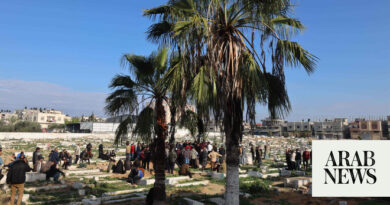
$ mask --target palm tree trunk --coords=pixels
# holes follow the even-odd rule
[[[165,183],[165,164],[166,160],[165,149],[165,139],[166,141],[168,127],[166,123],[165,114],[165,110],[163,105],[163,101],[162,97],[157,97],[155,106],[157,122],[156,129],[156,133],[157,137],[155,141],[155,150],[154,148],[156,154],[154,154],[155,158],[154,163],[155,177],[154,192],[153,196],[154,200],[154,204],[160,204],[166,200]]]
[[[226,181],[225,204],[228,205],[235,205],[239,204],[239,154],[240,156],[239,145],[240,140],[242,137],[242,129],[243,113],[242,109],[241,100],[236,97],[232,97],[227,100],[227,105],[226,109],[224,113],[224,124],[226,139],[226,160],[227,170]]]
[[[176,125],[176,104],[174,103],[173,102],[170,108],[171,117],[170,122],[170,137],[169,142],[171,145],[174,144],[175,139]]]

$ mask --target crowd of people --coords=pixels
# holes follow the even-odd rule
[[[20,194],[23,195],[25,176],[26,172],[32,171],[46,174],[46,180],[52,179],[57,182],[66,175],[59,168],[59,166],[66,170],[72,163],[76,164],[80,161],[90,163],[90,159],[93,157],[92,150],[92,145],[89,143],[82,152],[79,144],[77,144],[72,155],[65,149],[59,152],[58,148],[54,148],[48,156],[47,161],[41,153],[41,148],[37,147],[33,153],[32,160],[33,167],[30,168],[28,161],[23,151],[17,154],[11,154],[4,161],[2,157],[2,150],[0,147],[0,181],[4,176],[2,173],[2,167],[8,167],[7,182],[11,187],[11,200],[14,199],[17,189],[19,193],[19,199],[21,199]],[[190,168],[205,170],[209,166],[210,171],[226,172],[226,151],[223,145],[218,147],[208,142],[195,142],[185,141],[174,144],[166,144],[165,157],[166,160],[165,167],[167,174],[173,174],[176,165],[178,168],[178,174],[193,177]],[[117,162],[115,159],[116,155],[114,150],[104,152],[104,147],[101,143],[98,148],[98,158],[109,161],[108,170],[114,173],[123,174],[129,170],[128,181],[132,184],[136,184],[145,176],[145,169],[153,174],[150,164],[152,160],[152,155],[151,146],[143,143],[131,143],[127,141],[124,162],[120,158]],[[286,161],[289,170],[307,170],[311,164],[312,152],[306,149],[301,153],[300,149],[286,149]],[[250,143],[248,147],[240,146],[240,165],[247,164],[248,155],[247,148],[248,148],[254,164],[261,166],[263,159],[269,158],[270,149],[268,145],[262,146],[256,146]]]
[[[300,149],[287,149],[285,154],[286,158],[286,162],[288,167],[288,170],[302,170],[301,164],[303,163],[303,170],[307,171],[309,167],[309,163],[312,164],[312,153],[311,149],[310,152],[307,147],[303,153],[301,153]]]

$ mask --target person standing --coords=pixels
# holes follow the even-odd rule
[[[308,165],[310,157],[310,154],[307,148],[306,148],[304,152],[303,153],[303,164],[305,171],[308,169]]]
[[[240,150],[239,155],[240,153],[239,158],[239,166],[243,165],[243,149],[242,144],[239,148],[239,152]]]
[[[295,170],[296,168],[296,160],[295,162],[296,153],[294,149],[292,149],[291,153],[291,157],[290,162],[291,160],[291,166],[292,170]]]
[[[11,184],[11,199],[10,204],[13,205],[15,200],[16,190],[18,191],[18,196],[17,205],[21,205],[24,189],[24,184],[26,180],[26,172],[28,172],[32,170],[26,162],[25,157],[22,153],[17,161],[11,165],[9,171],[7,175],[7,184]]]
[[[58,148],[55,148],[51,153],[49,157],[49,160],[55,163],[56,165],[60,160],[58,152]]]
[[[250,144],[250,148],[251,146],[250,150],[252,158],[253,164],[257,163],[256,162],[255,154],[256,152],[255,146],[252,144]]]
[[[260,167],[262,164],[262,156],[263,152],[261,148],[259,147],[257,147],[256,153],[258,166],[260,169]]]
[[[192,168],[198,168],[197,165],[196,161],[198,157],[198,153],[194,147],[192,147],[191,152],[191,164]]]
[[[140,154],[140,158],[142,163],[141,167],[144,169],[145,169],[145,162],[146,164],[145,156],[145,152],[146,148],[143,148]]]
[[[206,148],[207,147],[203,147],[201,150],[200,158],[201,160],[202,166],[202,170],[203,172],[205,168],[206,168],[208,160],[208,152]]]
[[[38,161],[39,161],[38,157],[40,156],[40,149],[38,146],[34,152],[33,151],[33,156],[32,163],[33,161],[34,172],[38,171],[36,169],[35,171],[35,166]]]
[[[177,154],[175,150],[173,149],[175,148],[171,148],[170,152],[169,153],[168,160],[169,160],[168,164],[169,162],[168,167],[168,173],[173,174],[173,172],[175,164],[177,158]]]
[[[146,147],[144,152],[145,158],[145,165],[144,169],[147,169],[148,171],[150,170],[149,167],[151,156],[151,150],[150,152],[149,147]]]
[[[217,150],[213,150],[210,154],[209,152],[208,158],[209,156],[211,163],[211,171],[215,170],[213,169],[216,168],[216,165],[218,157],[219,157],[223,156],[221,155],[220,154],[215,151]]]
[[[288,166],[288,170],[291,170],[292,169],[291,162],[291,154],[289,149],[287,148],[285,153],[287,166]]]
[[[76,147],[74,154],[75,152],[75,164],[77,164],[80,157],[80,144],[77,144]]]
[[[2,173],[2,168],[4,164],[3,160],[1,156],[2,156],[2,149],[0,146],[0,182],[1,180],[4,176]]]
[[[296,149],[296,154],[295,158],[296,164],[296,170],[300,170],[301,160],[302,162],[302,157],[301,153],[299,149]]]
[[[187,146],[184,151],[183,154],[184,160],[184,164],[189,164],[191,156],[191,152],[189,147]]]
[[[34,166],[34,171],[40,173],[43,167],[45,166],[44,159],[41,154],[40,156],[39,154],[38,159]]]
[[[131,147],[129,143],[129,141],[127,141],[126,144],[126,160],[131,160],[132,156],[131,155]]]
[[[135,154],[135,146],[132,142],[130,149],[131,156],[131,160],[134,160]]]
[[[213,147],[210,143],[209,141],[207,147],[209,154],[211,151],[212,153]]]
[[[104,147],[102,143],[98,146],[98,158],[102,159],[104,154]]]

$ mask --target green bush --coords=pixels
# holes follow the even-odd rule
[[[78,168],[86,168],[87,166],[87,164],[85,163],[80,163],[78,166]]]
[[[270,183],[271,182],[262,180],[261,182],[260,180],[252,183],[244,183],[242,180],[240,183],[240,191],[242,192],[251,194],[253,196],[264,194],[266,194],[270,192],[270,187],[269,189]]]

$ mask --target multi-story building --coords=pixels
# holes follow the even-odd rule
[[[390,138],[390,116],[387,116],[387,119],[383,121],[382,122],[383,137],[385,137]]]
[[[378,120],[355,119],[355,121],[350,123],[349,125],[350,133],[352,139],[367,139],[378,140],[382,138],[383,137],[382,128],[382,121]]]
[[[284,131],[285,132],[284,128],[285,128],[286,121],[279,119],[275,119],[267,118],[263,120],[260,126],[256,125],[256,128],[255,133],[260,135],[277,136],[283,136]]]
[[[13,118],[17,119],[17,115],[13,112],[12,112],[9,110],[1,110],[0,113],[0,121],[10,122],[8,121],[11,120]]]
[[[319,136],[320,138],[341,139],[346,138],[346,134],[348,130],[348,120],[345,118],[336,118],[332,120],[327,120],[320,122],[314,122],[313,129],[314,127],[314,134],[315,136]]]
[[[36,122],[40,124],[42,128],[47,128],[51,124],[64,124],[66,119],[67,120],[71,120],[71,117],[64,114],[60,111],[59,110],[47,109],[43,109],[34,108],[30,109],[16,110],[15,112],[17,115],[19,120],[29,121]]]
[[[286,127],[287,132],[289,136],[304,137],[310,137],[312,136],[313,126],[314,123],[308,120],[308,121],[289,122],[287,122]]]

